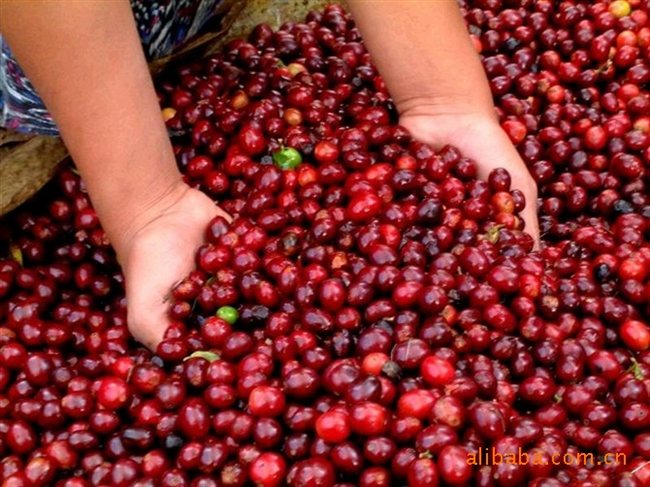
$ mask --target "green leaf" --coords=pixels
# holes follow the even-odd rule
[[[644,375],[642,370],[638,362],[633,358],[632,359],[632,364],[629,368],[628,371],[633,375],[635,379],[639,380],[643,380],[644,379]]]
[[[494,244],[494,243],[498,242],[499,238],[500,230],[505,226],[503,225],[498,224],[493,226],[489,228],[485,235],[487,240],[492,243]]]
[[[15,261],[16,261],[22,268],[24,264],[23,255],[21,249],[16,245],[11,245],[9,249],[10,254],[11,258]]]
[[[212,362],[219,359],[220,357],[217,353],[210,351],[195,351],[184,359],[184,361],[186,361],[192,358],[202,358],[210,362]]]

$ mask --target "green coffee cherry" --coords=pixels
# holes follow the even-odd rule
[[[234,307],[230,306],[222,306],[217,310],[216,315],[218,318],[222,319],[232,325],[236,322],[239,316],[238,311]]]
[[[285,170],[291,170],[297,168],[301,164],[302,160],[301,154],[296,149],[289,147],[285,147],[273,153],[272,157],[274,162],[280,169]]]

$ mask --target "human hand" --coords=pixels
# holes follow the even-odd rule
[[[212,218],[220,214],[229,220],[232,219],[208,197],[199,191],[183,184],[138,218],[136,226],[126,233],[117,246],[119,259],[125,276],[127,303],[127,317],[129,330],[134,337],[153,351],[161,341],[170,321],[168,315],[168,300],[173,286],[195,267],[195,253],[204,240],[205,229]]]
[[[535,247],[539,246],[540,233],[537,212],[537,186],[520,156],[508,136],[500,126],[496,118],[486,114],[464,113],[435,114],[406,112],[401,115],[400,123],[411,132],[414,138],[438,148],[448,144],[454,145],[466,156],[476,161],[479,178],[486,179],[492,170],[500,167],[509,171],[512,180],[511,189],[519,189],[525,195],[526,205],[521,215],[525,223],[525,229],[534,239]]]

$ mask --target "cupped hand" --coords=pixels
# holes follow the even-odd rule
[[[540,235],[537,213],[537,186],[520,156],[507,135],[500,126],[496,118],[482,114],[452,113],[443,115],[413,114],[404,113],[399,122],[412,133],[414,138],[438,148],[448,144],[455,146],[466,156],[476,161],[479,177],[486,179],[492,170],[500,167],[506,169],[511,175],[512,189],[519,189],[525,195],[526,205],[521,215],[525,223],[525,229],[533,238],[538,248]]]
[[[130,332],[140,342],[153,351],[161,341],[169,322],[168,312],[171,289],[195,267],[195,253],[204,240],[205,229],[212,218],[220,214],[230,220],[229,216],[204,194],[183,184],[176,190],[147,210],[147,214],[139,219],[140,224],[120,248],[118,255],[125,276],[127,303],[127,319]]]

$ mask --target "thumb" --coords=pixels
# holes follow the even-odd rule
[[[155,351],[157,347],[162,341],[166,330],[170,323],[167,313],[167,304],[161,302],[160,306],[155,307],[147,305],[139,300],[136,294],[127,306],[127,323],[129,331],[136,340],[141,343],[149,349]]]
[[[526,201],[526,206],[520,214],[525,223],[524,231],[531,235],[533,239],[534,245],[534,249],[538,250],[540,246],[540,232],[536,208],[536,202],[530,202]]]

